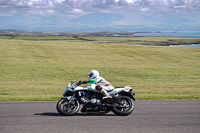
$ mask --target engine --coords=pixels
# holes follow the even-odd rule
[[[99,99],[93,98],[89,99],[88,97],[84,96],[82,96],[81,99],[82,102],[86,104],[89,103],[97,105],[101,105],[101,100]]]
[[[81,98],[80,98],[82,102],[83,102],[85,107],[87,111],[98,111],[100,108],[101,103],[102,105],[101,98],[101,97],[99,93],[95,93],[89,94],[85,92],[82,91],[81,94]]]

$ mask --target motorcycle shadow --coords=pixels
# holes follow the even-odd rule
[[[117,116],[114,114],[102,114],[88,113],[78,113],[73,116]]]
[[[58,113],[51,112],[48,112],[44,113],[37,113],[33,114],[35,115],[38,116],[36,115],[41,116],[62,116]]]
[[[86,113],[78,113],[74,115],[71,116],[117,116],[114,114],[109,114],[111,113],[105,114],[100,114]],[[63,116],[58,113],[52,112],[47,112],[45,113],[36,113],[33,115],[44,116]]]

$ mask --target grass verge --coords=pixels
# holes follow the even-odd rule
[[[195,47],[173,47],[132,45],[128,45],[122,42],[118,43],[101,43],[90,41],[81,42],[61,41],[40,41],[18,40],[14,40],[0,39],[0,101],[46,101],[59,100],[62,96],[62,92],[66,85],[73,79],[84,80],[88,78],[87,75],[91,69],[95,69],[99,71],[101,75],[115,86],[120,86],[131,85],[136,95],[136,99],[200,99],[200,48]]]

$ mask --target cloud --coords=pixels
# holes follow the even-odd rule
[[[92,13],[116,13],[120,14],[127,13],[142,13],[148,15],[154,15],[162,13],[183,13],[187,12],[200,13],[200,0],[0,0],[0,16],[10,16],[19,14],[24,15],[39,14],[45,16],[65,16],[73,18],[81,16]]]

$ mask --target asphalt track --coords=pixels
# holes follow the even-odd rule
[[[200,133],[200,100],[139,100],[135,102],[135,110],[131,115],[127,116],[115,116],[112,112],[108,114],[104,115],[95,115],[83,114],[79,113],[74,116],[62,116],[57,113],[55,106],[56,106],[56,102],[0,102],[0,133],[65,133]]]

